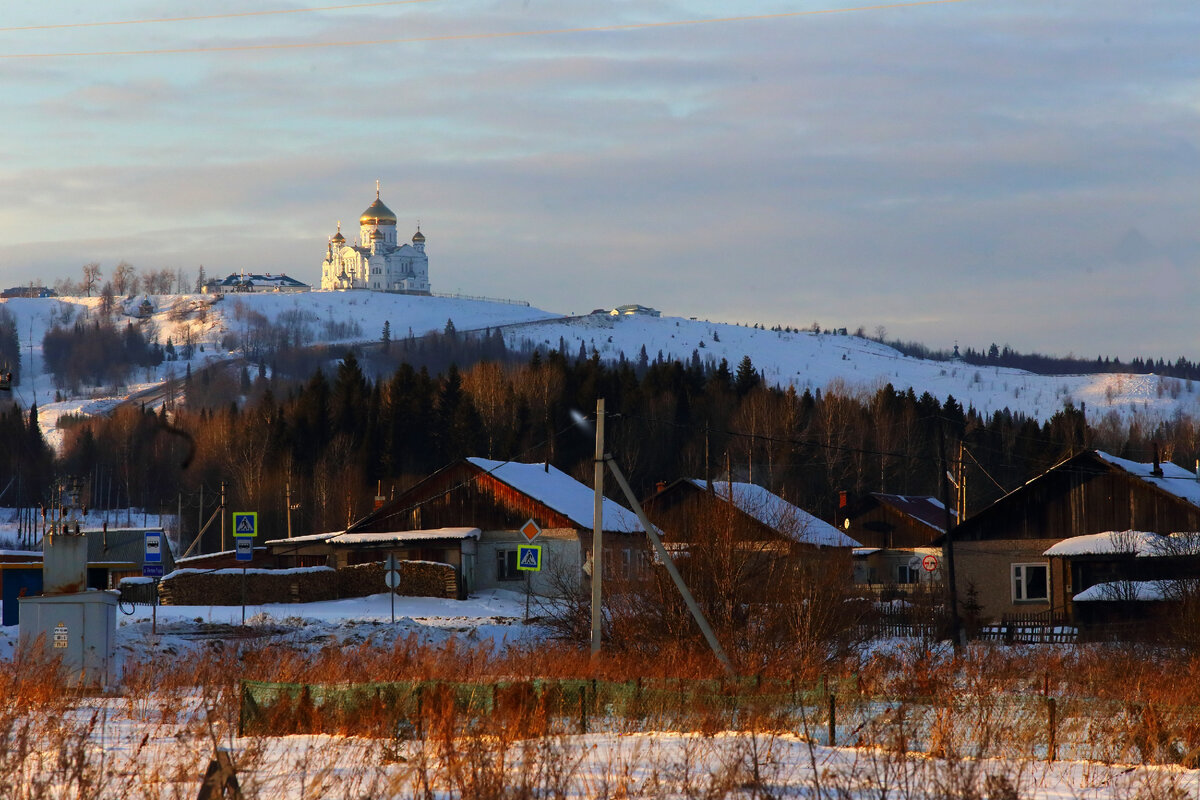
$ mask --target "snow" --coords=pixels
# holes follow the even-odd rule
[[[128,585],[150,585],[154,583],[156,579],[149,577],[125,577],[120,580],[119,585],[123,586]]]
[[[594,522],[594,490],[552,466],[514,462],[505,462],[472,457],[468,461],[504,483],[564,515],[581,528],[591,529]],[[643,528],[635,513],[605,497],[602,508],[604,530],[629,533],[642,532]]]
[[[163,582],[175,577],[189,575],[207,574],[228,575],[255,574],[268,575],[294,575],[318,572],[334,572],[333,567],[323,566],[312,566],[281,569],[247,568],[233,567],[208,570],[192,568],[177,569],[162,577]]]
[[[265,542],[269,545],[279,545],[292,544],[304,540],[319,542],[323,541],[332,544],[380,544],[414,542],[442,539],[478,539],[482,533],[478,528],[462,527],[447,528],[413,531],[370,533],[343,533],[331,535],[321,534],[310,537],[295,537],[291,539],[278,539]]]
[[[1156,533],[1128,530],[1126,531],[1111,531],[1068,538],[1056,543],[1042,554],[1048,556],[1067,557],[1089,555],[1127,554],[1135,555],[1140,557],[1162,555],[1164,551],[1164,537]]]
[[[1119,581],[1096,584],[1073,597],[1074,602],[1117,601],[1160,601],[1168,599],[1171,581]]]
[[[713,492],[719,498],[731,500],[735,507],[772,529],[788,536],[797,542],[825,547],[856,547],[860,544],[837,529],[762,487],[751,483],[713,481]],[[707,489],[707,481],[700,479],[690,479],[693,484],[702,489]]]
[[[1166,461],[1160,463],[1161,475],[1153,475],[1154,464],[1135,462],[1097,450],[1096,454],[1105,461],[1149,483],[1166,492],[1182,499],[1200,508],[1200,481],[1196,474],[1173,463]]]
[[[460,298],[411,296],[359,291],[314,293],[257,293],[241,295],[170,295],[150,297],[157,311],[143,323],[154,326],[160,342],[190,340],[198,346],[191,363],[194,370],[207,363],[237,356],[219,349],[222,337],[245,326],[238,318],[254,313],[273,321],[292,311],[308,317],[315,341],[342,343],[379,340],[385,320],[390,323],[393,340],[442,330],[450,319],[459,332],[497,328],[510,346],[533,345],[548,349],[564,343],[569,355],[594,348],[603,359],[635,361],[644,345],[649,356],[690,361],[693,352],[714,365],[725,359],[733,370],[747,354],[769,384],[795,387],[798,392],[835,389],[854,395],[868,394],[889,383],[901,391],[911,387],[919,395],[926,391],[941,400],[949,395],[986,416],[1004,409],[1044,421],[1068,403],[1085,404],[1092,419],[1114,413],[1120,420],[1138,416],[1151,428],[1180,414],[1200,415],[1200,397],[1191,382],[1151,375],[1113,374],[1038,376],[1021,370],[910,358],[885,345],[855,336],[777,331],[672,317],[590,315],[566,316],[528,306]],[[171,377],[182,377],[187,365],[180,360],[142,371],[127,387],[94,387],[84,396],[55,401],[52,380],[43,367],[40,345],[49,326],[96,315],[101,298],[66,297],[58,298],[9,298],[0,301],[17,319],[24,362],[13,396],[23,407],[37,401],[42,429],[54,447],[62,444],[56,421],[66,413],[100,414]],[[350,338],[331,339],[323,335],[324,323],[356,320],[362,332]]]

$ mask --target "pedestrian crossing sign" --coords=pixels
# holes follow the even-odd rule
[[[257,512],[233,512],[233,537],[256,537],[257,533]]]
[[[518,545],[518,558],[517,569],[525,571],[541,571],[542,547],[535,545]]]

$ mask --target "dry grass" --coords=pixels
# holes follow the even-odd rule
[[[205,648],[185,658],[162,655],[127,663],[120,692],[107,696],[85,695],[57,678],[56,664],[23,659],[0,665],[0,786],[5,800],[39,800],[43,798],[194,797],[199,778],[217,746],[233,751],[247,797],[559,798],[600,797],[771,798],[790,793],[821,797],[947,797],[1012,799],[1026,797],[1047,768],[1049,726],[1044,693],[1057,700],[1056,732],[1059,758],[1088,759],[1099,775],[1105,763],[1194,766],[1200,761],[1200,659],[1176,652],[1114,647],[952,649],[915,643],[822,662],[797,676],[769,672],[735,684],[723,681],[709,654],[692,647],[663,648],[658,660],[623,651],[595,659],[567,644],[500,650],[488,645],[428,645],[409,639],[389,649],[363,646],[311,652],[286,646]],[[311,696],[274,709],[262,732],[238,737],[241,679],[318,685],[344,683],[351,674],[356,682],[467,681],[494,687],[486,714],[461,705],[447,689],[430,688],[420,697],[419,713],[399,716],[368,703],[340,716],[327,714]],[[575,694],[534,690],[533,680],[636,681],[648,688],[635,705],[608,709],[587,694],[582,708]],[[1111,769],[1104,780],[1126,780],[1127,796],[1175,799],[1192,796],[1176,772]],[[834,770],[821,765],[832,693],[837,712],[836,743],[857,749]],[[601,753],[590,749],[584,728],[625,734]],[[275,735],[294,731],[333,734],[288,744]],[[649,731],[675,731],[664,740],[640,736]],[[697,694],[691,682],[704,679],[708,688]]]

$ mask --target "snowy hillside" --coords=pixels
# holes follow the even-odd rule
[[[450,319],[459,332],[499,327],[511,347],[532,344],[554,349],[564,344],[569,354],[596,349],[604,359],[636,361],[643,345],[649,358],[691,360],[694,351],[704,362],[728,361],[731,369],[747,354],[769,382],[780,386],[868,393],[886,384],[945,399],[949,395],[985,414],[1006,408],[1045,421],[1068,401],[1086,404],[1092,420],[1113,411],[1125,418],[1136,413],[1152,420],[1200,412],[1200,399],[1190,382],[1150,375],[1107,374],[1041,377],[1020,370],[914,359],[873,341],[852,336],[803,332],[785,333],[691,319],[596,315],[567,317],[523,305],[457,298],[408,296],[363,292],[313,292],[300,294],[228,295],[221,301],[206,295],[159,296],[147,298],[149,316],[139,322],[158,342],[193,343],[192,368],[234,355],[221,345],[256,318],[301,320],[312,342],[378,341],[386,321],[394,339],[443,330]],[[118,390],[101,390],[56,402],[53,380],[44,371],[40,345],[48,327],[89,319],[98,312],[99,297],[0,300],[17,319],[22,351],[21,379],[12,396],[22,405],[38,402],[41,423],[53,443],[57,418],[66,412],[102,413],[132,393],[182,375],[187,365],[179,360],[141,371],[135,384]],[[123,303],[124,319],[135,320],[143,297]]]

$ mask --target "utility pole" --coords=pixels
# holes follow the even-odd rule
[[[286,484],[286,509],[287,531],[287,538],[292,539],[291,510],[292,508],[290,496],[290,480]]]
[[[226,549],[225,510],[225,484],[223,480],[220,485],[220,505],[219,509],[220,515],[221,547],[223,553]]]
[[[948,597],[950,606],[952,637],[955,647],[959,647],[961,626],[959,617],[953,548],[954,523],[950,507],[948,464],[946,458],[944,421],[939,418],[938,441],[941,495],[945,516],[945,529],[943,549],[943,558],[946,564]]]
[[[594,463],[594,499],[591,588],[591,654],[594,656],[600,653],[602,640],[602,591],[603,545],[602,539],[603,521],[604,441],[605,398],[597,398],[596,415],[596,433]]]
[[[957,518],[957,523],[960,524],[964,521],[967,515],[967,496],[965,462],[965,443],[960,440],[959,445],[956,474],[958,494],[958,502],[956,506]]]

